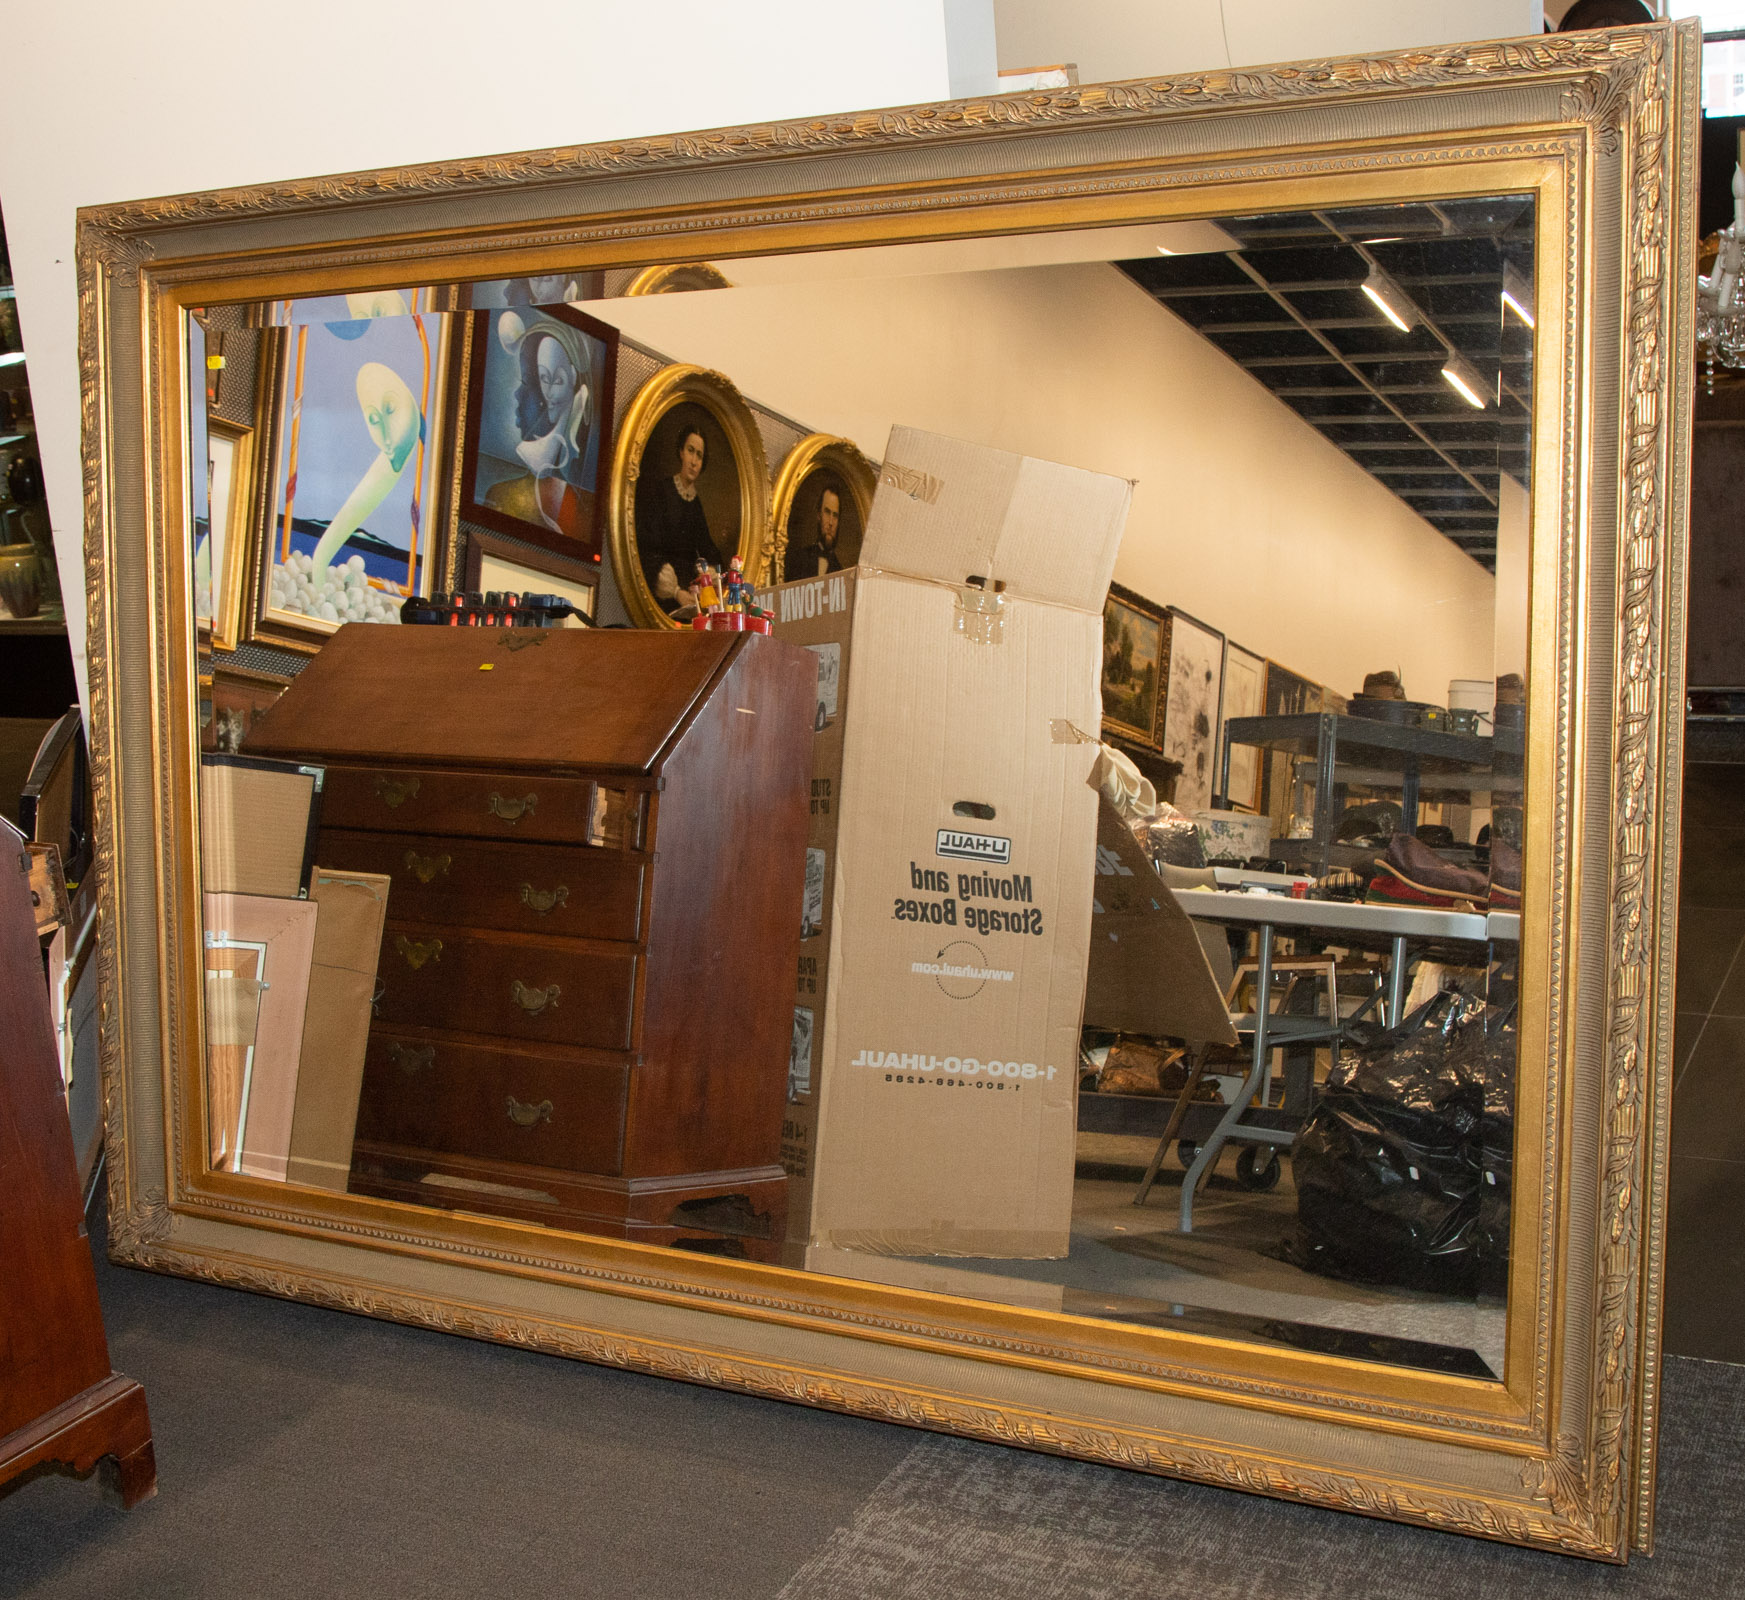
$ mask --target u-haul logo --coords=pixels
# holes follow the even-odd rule
[[[1009,838],[940,829],[937,834],[936,855],[993,862],[1003,864],[1010,862],[1011,842]]]

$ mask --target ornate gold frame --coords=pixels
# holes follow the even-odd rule
[[[640,386],[619,421],[608,490],[607,537],[614,577],[632,623],[645,628],[675,628],[679,626],[662,610],[648,586],[638,554],[634,518],[636,489],[645,449],[659,421],[676,406],[687,401],[702,406],[722,428],[732,448],[739,470],[740,534],[737,552],[748,580],[756,582],[761,574],[767,528],[769,488],[766,454],[753,412],[727,376],[695,366],[678,364],[660,368]],[[680,574],[681,588],[689,575]]]
[[[1391,57],[1199,74],[353,175],[86,209],[78,220],[92,722],[102,936],[99,952],[112,1255],[130,1264],[780,1398],[1615,1561],[1651,1544],[1677,869],[1699,38],[1695,22],[1432,49]],[[260,1182],[204,1171],[195,772],[195,658],[182,486],[183,321],[190,306],[452,278],[518,276],[584,260],[596,268],[1411,198],[1533,191],[1538,238],[1529,773],[1515,1213],[1506,1380],[1498,1384],[904,1290]]]
[[[630,297],[730,287],[731,283],[718,267],[706,262],[682,262],[648,267],[637,273],[621,292],[625,297]]]
[[[877,482],[877,470],[851,439],[824,433],[812,433],[795,443],[778,468],[772,489],[767,552],[764,582],[777,583],[783,581],[788,541],[788,523],[799,488],[815,468],[830,468],[841,478],[853,500],[862,530],[867,526]]]
[[[246,583],[241,596],[239,635],[242,641],[313,656],[341,624],[271,608],[266,599],[274,557],[277,481],[284,447],[282,437],[289,372],[289,347],[295,328],[263,329],[257,363],[256,428],[257,447],[253,524],[247,551]],[[424,514],[424,593],[447,587],[454,547],[451,480],[457,473],[433,473],[431,503]],[[445,396],[450,382],[454,340],[462,329],[448,328],[439,342],[434,373],[436,394]],[[426,449],[438,458],[449,445],[440,419],[430,427]]]
[[[231,493],[225,533],[223,571],[213,582],[213,614],[202,630],[207,648],[224,653],[235,649],[238,644],[245,576],[251,565],[254,514],[258,497],[257,474],[258,458],[256,429],[215,416],[208,418],[208,430],[229,440],[234,450]]]

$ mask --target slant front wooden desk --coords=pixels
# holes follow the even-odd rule
[[[356,626],[342,628],[249,733],[247,751],[326,767],[317,865],[392,877],[352,1166],[352,1191],[661,1243],[772,1258],[784,1233],[785,1179],[778,1161],[801,917],[816,663],[811,652],[754,634]]]

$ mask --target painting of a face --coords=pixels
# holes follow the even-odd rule
[[[702,473],[706,459],[706,445],[701,432],[690,432],[684,437],[679,454],[679,475],[687,485],[694,485]]]
[[[617,331],[563,304],[528,306],[523,298],[520,305],[474,312],[469,347],[461,507],[463,516],[493,530],[582,560],[592,559],[598,543],[604,477],[610,469]]]
[[[401,599],[428,589],[432,514],[440,470],[440,413],[447,316],[407,312],[405,298],[395,293],[343,309],[370,313],[334,323],[297,323],[288,327],[265,595],[266,612],[298,625],[397,620]]]
[[[822,544],[833,547],[837,539],[840,521],[840,496],[835,489],[826,489],[820,498],[819,528]]]
[[[547,338],[540,341],[537,360],[539,386],[545,403],[546,415],[552,426],[558,426],[567,415],[577,392],[578,378],[574,365],[563,348],[555,339]]]
[[[388,459],[395,472],[402,470],[419,434],[421,415],[409,385],[391,367],[370,361],[359,368],[356,383],[358,402],[371,438]]]
[[[562,274],[530,277],[527,281],[533,304],[547,304],[560,302],[566,299],[566,290],[570,284],[569,276]]]

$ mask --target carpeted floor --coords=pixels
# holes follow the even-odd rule
[[[499,1594],[689,1600],[1123,1600],[1179,1594],[1201,1600],[1421,1600],[1482,1595],[1700,1597],[1745,1591],[1745,1510],[1730,1467],[1745,1426],[1745,1367],[1673,1358],[1666,1369],[1660,1555],[1621,1571],[711,1391],[111,1267],[98,1263],[114,1363],[147,1385],[162,1492],[131,1514],[101,1506],[91,1483],[45,1474],[0,1497],[0,1596],[255,1600],[317,1596],[452,1600]]]

